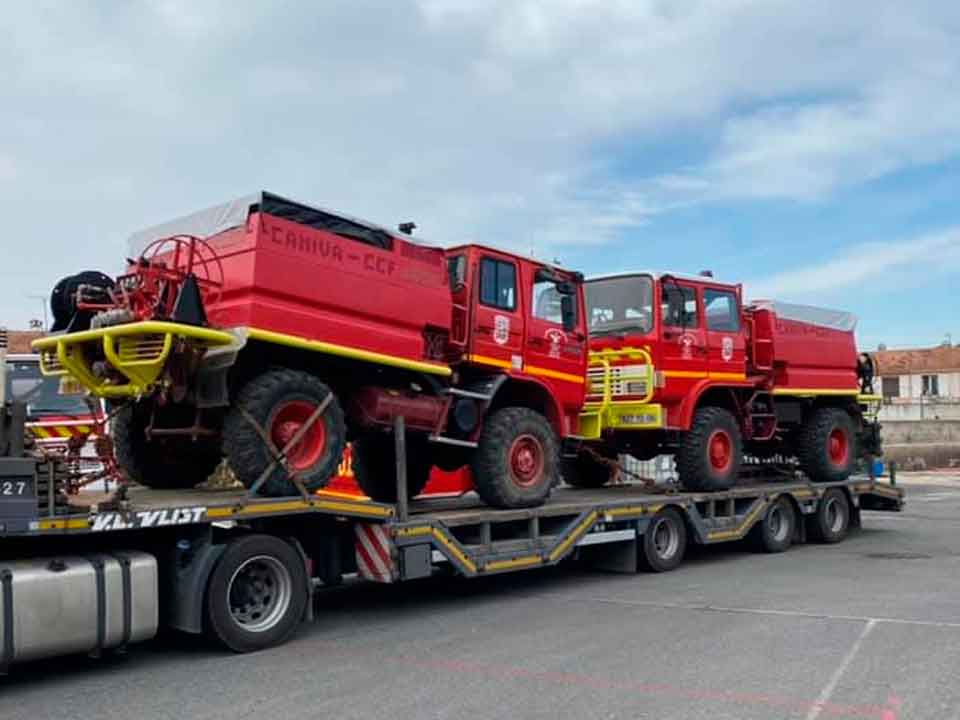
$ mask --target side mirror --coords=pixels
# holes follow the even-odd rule
[[[556,283],[556,288],[558,293],[564,296],[576,296],[578,287],[577,284],[571,281],[561,281]]]
[[[577,326],[577,318],[575,296],[568,294],[561,295],[561,316],[563,329],[567,332],[572,332],[576,330]]]

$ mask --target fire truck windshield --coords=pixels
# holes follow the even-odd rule
[[[594,335],[610,334],[633,331],[643,334],[650,332],[653,328],[653,282],[651,277],[647,275],[632,276],[590,280],[585,285],[586,300],[589,323],[589,332]]]
[[[38,361],[26,360],[7,360],[6,394],[7,400],[25,403],[28,419],[49,415],[80,416],[90,415],[90,410],[81,395],[62,395],[59,391],[59,377],[43,377]]]

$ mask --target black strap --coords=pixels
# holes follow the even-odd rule
[[[106,636],[106,594],[105,571],[104,563],[102,559],[98,557],[90,557],[86,559],[91,563],[95,573],[97,598],[97,637],[95,650],[91,652],[91,656],[98,657],[105,646]]]
[[[120,648],[125,648],[129,643],[132,633],[132,593],[131,562],[128,556],[122,555],[112,555],[120,565],[122,578],[123,631],[120,644]]]
[[[3,611],[3,633],[2,654],[0,654],[0,673],[5,674],[14,657],[14,623],[13,600],[13,573],[8,569],[3,569],[0,573],[0,593],[2,593]]]

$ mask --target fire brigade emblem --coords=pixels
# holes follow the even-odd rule
[[[500,315],[494,315],[494,324],[492,336],[495,343],[501,345],[505,345],[509,338],[510,324],[510,320],[508,317]]]
[[[733,345],[733,339],[730,337],[723,337],[721,344],[721,356],[724,361],[728,362],[732,360],[734,348]]]
[[[693,347],[695,343],[695,339],[693,335],[689,334],[683,334],[679,340],[681,352],[681,359],[692,359],[693,353]]]
[[[561,354],[561,348],[566,340],[566,334],[561,330],[554,328],[548,328],[545,333],[545,338],[549,345],[548,355],[552,358],[559,358]]]

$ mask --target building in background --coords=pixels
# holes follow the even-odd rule
[[[21,355],[26,354],[31,354],[34,352],[30,345],[33,340],[40,338],[43,334],[40,330],[16,331],[11,331],[7,332],[8,338],[8,353],[12,355],[17,354]]]
[[[960,346],[942,346],[922,349],[882,350],[873,353],[876,365],[875,391],[883,395],[883,405],[880,415],[881,420],[894,421],[947,420],[960,420]]]

